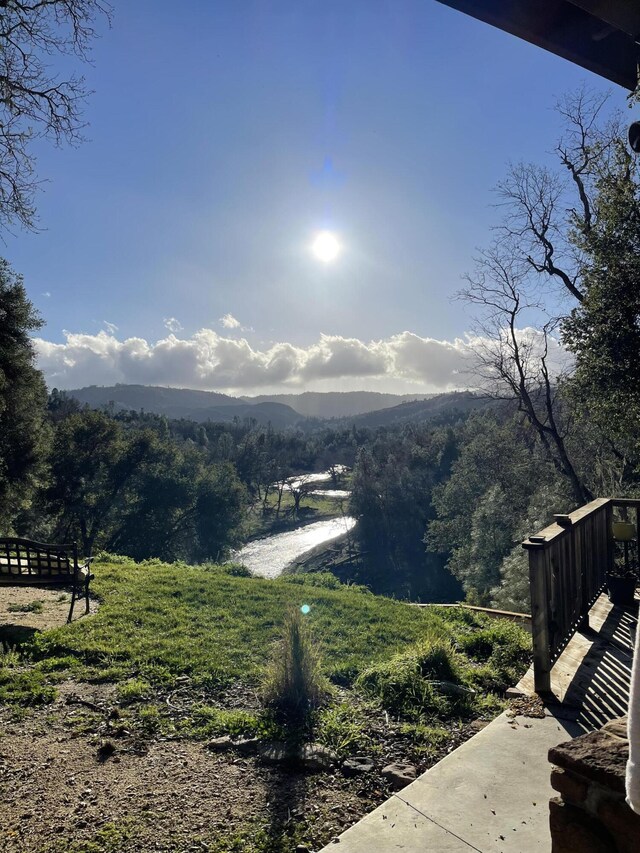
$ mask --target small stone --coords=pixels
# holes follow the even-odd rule
[[[259,746],[260,742],[257,738],[245,738],[234,742],[233,744],[234,748],[243,754],[250,754],[256,752]]]
[[[234,744],[230,736],[226,735],[210,740],[206,745],[207,749],[214,752],[221,752],[233,748]]]
[[[348,777],[368,773],[373,771],[375,766],[373,761],[371,758],[364,756],[354,756],[344,761],[341,768],[344,775]]]
[[[327,770],[333,765],[337,763],[337,755],[331,750],[319,744],[311,743],[313,744],[305,744],[297,754],[297,759],[304,769],[315,772]]]
[[[284,763],[289,761],[293,758],[293,753],[289,746],[284,741],[268,741],[259,745],[257,749],[259,759],[268,764],[279,763]]]
[[[416,767],[412,765],[399,762],[385,766],[382,771],[382,775],[391,785],[396,790],[400,790],[416,779]]]

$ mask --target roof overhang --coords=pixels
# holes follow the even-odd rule
[[[630,90],[634,90],[638,82],[638,65],[640,61],[640,0],[438,0],[442,3],[499,28],[562,57]]]

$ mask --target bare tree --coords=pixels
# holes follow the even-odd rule
[[[496,230],[498,240],[505,242],[533,271],[559,283],[563,292],[579,303],[585,298],[580,283],[584,269],[585,259],[581,247],[582,240],[598,222],[596,183],[616,166],[624,137],[622,116],[618,111],[603,119],[609,98],[608,94],[595,94],[584,87],[558,100],[555,110],[563,118],[564,132],[554,151],[560,169],[525,163],[512,164],[505,179],[497,185],[498,206],[506,209],[502,224]]]
[[[52,56],[73,56],[88,62],[90,45],[96,34],[94,23],[100,15],[110,20],[111,7],[102,0],[0,0],[0,227],[7,228],[16,223],[27,228],[34,228],[35,214],[34,197],[38,184],[35,172],[36,162],[31,143],[37,138],[46,138],[58,145],[63,143],[76,144],[82,140],[82,107],[88,93],[83,78],[73,75],[61,80],[49,67]]]
[[[477,307],[476,335],[472,342],[473,357],[470,369],[480,382],[484,392],[492,398],[513,400],[524,417],[534,430],[557,471],[568,479],[576,500],[581,504],[594,497],[579,475],[570,457],[566,442],[569,425],[561,416],[557,399],[558,384],[565,366],[552,358],[551,349],[561,350],[554,334],[558,320],[547,318],[534,329],[527,322],[533,317],[544,318],[544,306],[540,300],[529,295],[527,285],[529,274],[526,261],[505,253],[503,244],[497,243],[477,257],[475,274],[466,276],[468,286],[459,293],[460,297]]]
[[[510,167],[506,179],[498,185],[499,206],[505,214],[490,248],[479,255],[474,274],[466,277],[468,286],[458,295],[478,308],[477,335],[472,344],[475,370],[488,396],[512,399],[535,432],[557,471],[566,477],[578,502],[591,500],[592,494],[580,475],[568,450],[569,419],[563,416],[557,391],[564,374],[571,366],[555,364],[552,355],[560,351],[558,339],[566,315],[584,300],[584,274],[587,267],[586,239],[599,224],[598,187],[604,177],[620,169],[620,158],[628,157],[623,140],[621,114],[605,117],[608,95],[595,95],[583,88],[559,101],[555,106],[564,123],[564,133],[555,150],[558,168],[521,163]]]

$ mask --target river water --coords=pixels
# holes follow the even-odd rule
[[[286,567],[319,545],[327,544],[343,535],[354,527],[357,522],[354,518],[347,516],[316,522],[294,530],[255,540],[233,554],[231,559],[246,566],[254,575],[269,578],[274,578],[280,575]]]

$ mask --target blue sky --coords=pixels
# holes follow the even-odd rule
[[[51,384],[71,386],[86,382],[143,381],[247,391],[317,388],[438,388],[427,373],[409,372],[398,383],[367,366],[360,373],[348,366],[370,352],[369,342],[397,342],[415,348],[414,358],[437,358],[418,341],[454,342],[470,328],[470,318],[452,297],[477,247],[487,243],[496,217],[491,190],[511,160],[543,160],[552,149],[558,126],[552,107],[555,98],[587,81],[597,90],[612,88],[592,74],[430,0],[355,0],[235,2],[115,0],[112,29],[104,28],[86,76],[93,93],[86,111],[88,141],[78,149],[39,148],[39,174],[49,180],[38,199],[41,233],[7,236],[4,253],[19,272],[47,324],[40,336],[52,345],[41,356]],[[335,264],[320,264],[308,249],[314,234],[321,229],[335,230],[344,249]],[[300,357],[326,368],[293,374],[277,364]],[[178,345],[155,349],[167,337],[170,318]],[[625,91],[616,89],[613,106],[625,107]],[[229,313],[240,324],[226,329],[219,320]],[[234,358],[243,359],[243,373],[233,375]],[[125,352],[118,346],[133,337],[139,341]],[[268,353],[274,369],[260,373]],[[63,331],[76,335],[71,346]]]

